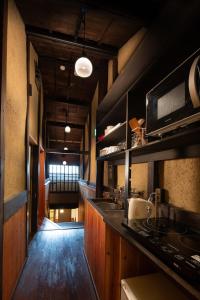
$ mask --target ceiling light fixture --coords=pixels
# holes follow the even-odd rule
[[[63,161],[63,165],[66,165],[68,163],[65,161]]]
[[[64,147],[64,150],[67,151],[68,149],[68,147]]]
[[[66,125],[65,130],[66,133],[70,133],[71,131],[71,129],[69,125]],[[68,111],[68,107],[67,105],[66,116],[66,124],[67,122]]]
[[[60,65],[60,69],[61,71],[65,71],[66,67],[65,69],[65,65]]]
[[[68,124],[65,128],[65,132],[68,133],[72,132],[71,131],[70,125],[69,127]]]
[[[83,46],[82,57],[78,58],[76,62],[75,63],[75,74],[79,76],[79,77],[86,78],[90,76],[92,74],[93,68],[91,61],[87,58]],[[84,44],[85,42],[85,13],[86,11],[84,7],[82,10],[83,17],[82,18],[84,34]]]

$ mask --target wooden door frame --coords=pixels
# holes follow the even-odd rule
[[[41,145],[40,144],[40,136],[42,136],[42,125],[40,121],[41,119],[41,101],[42,95],[41,86],[39,86],[38,93],[38,116],[37,114],[38,135],[37,140],[32,139],[30,135],[29,125],[30,107],[30,98],[32,91],[31,83],[30,78],[30,47],[31,43],[28,35],[26,35],[26,41],[27,47],[26,51],[27,59],[27,103],[26,126],[26,139],[25,143],[26,147],[26,167],[25,165],[26,171],[26,186],[28,193],[29,198],[30,184],[30,169],[29,150],[29,146],[33,147],[33,159],[34,163],[33,172],[33,181],[34,185],[31,187],[34,191],[34,196],[32,200],[33,208],[32,206],[33,211],[34,209],[32,217],[33,217],[31,227],[31,231],[33,234],[37,232],[38,220],[38,208],[39,186],[39,179],[40,173],[39,158]],[[29,220],[27,217],[27,227],[26,225],[27,231],[27,250],[28,248],[29,238],[29,234],[28,230],[29,226]],[[27,204],[26,210],[28,216],[28,202]],[[30,199],[27,200],[30,201]]]
[[[0,300],[3,296],[3,238],[4,218],[4,106],[6,94],[6,79],[7,45],[7,30],[8,8],[8,0],[4,0],[0,2],[0,103],[0,126],[1,130],[0,139],[0,292]]]
[[[32,153],[33,157],[32,156],[33,161],[33,165],[32,182],[32,191],[33,189],[32,197],[31,202],[32,200],[32,207],[31,226],[31,233],[35,234],[37,232],[38,218],[38,206],[39,188],[39,146],[37,145],[31,145],[32,149]]]

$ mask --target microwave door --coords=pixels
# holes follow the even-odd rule
[[[200,107],[200,56],[196,57],[191,67],[189,75],[189,91],[192,103],[194,108],[196,108]]]

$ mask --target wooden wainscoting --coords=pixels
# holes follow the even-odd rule
[[[93,197],[94,199],[96,196],[96,187],[93,185],[89,185],[83,181],[80,181],[79,183],[80,195],[78,211],[78,218],[79,222],[84,222],[84,214],[85,216],[84,210],[85,212],[84,203],[84,199],[91,198]]]
[[[4,223],[4,228],[3,249],[3,300],[10,300],[12,296],[25,261],[26,255],[26,204],[17,211],[17,212]]]

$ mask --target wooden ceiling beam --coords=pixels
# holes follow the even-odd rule
[[[81,24],[83,23],[84,19],[84,15],[85,11],[83,7],[81,10],[80,8],[80,12],[76,22],[76,24],[74,36],[74,40],[77,41],[78,39],[79,33],[81,29]]]
[[[46,125],[48,126],[63,127],[70,126],[72,128],[80,129],[84,129],[85,125],[76,124],[67,122],[52,121],[48,121],[48,119]]]
[[[54,63],[58,63],[62,64],[62,63],[68,66],[73,66],[74,64],[74,62],[73,62],[68,59],[64,58],[60,58],[47,55],[41,55],[43,54],[39,55],[39,61],[48,60],[48,61],[52,61]]]
[[[66,34],[55,31],[50,31],[47,29],[29,25],[26,25],[26,31],[29,37],[36,37],[61,43],[73,46],[74,47],[83,48],[83,47],[87,50],[93,51],[96,52],[101,53],[101,55],[108,59],[117,56],[118,52],[117,48],[112,46],[103,44],[99,45],[98,44],[97,42],[89,40],[85,41],[82,38],[78,37],[76,42],[74,39],[74,37]]]
[[[86,155],[90,152],[87,151],[83,151],[71,150],[64,151],[63,149],[51,148],[47,148],[46,151],[46,153],[51,154],[65,154],[78,155],[82,155],[82,154]]]
[[[85,101],[73,98],[69,97],[71,98],[53,97],[48,97],[47,96],[46,101],[50,103],[51,102],[58,102],[74,105],[88,107],[90,106],[90,103],[86,102]]]

